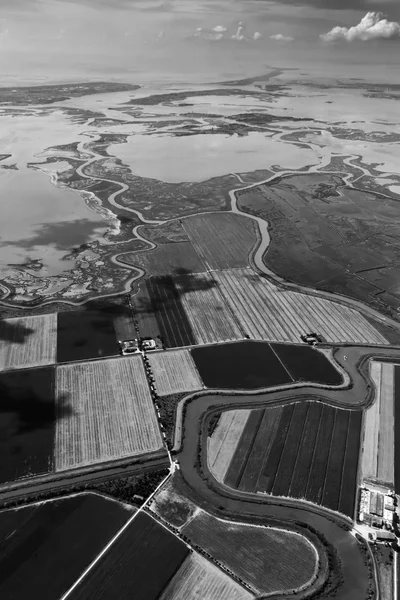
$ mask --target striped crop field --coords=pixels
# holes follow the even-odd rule
[[[353,411],[336,408],[318,402],[306,401],[300,401],[280,406],[274,406],[250,411],[227,469],[223,483],[231,488],[248,493],[264,493],[279,497],[289,497],[307,500],[311,502],[352,517],[354,513],[357,485],[357,474],[361,428],[361,411]]]
[[[331,301],[296,292],[282,290],[264,278],[249,270],[235,269],[236,270],[214,272],[213,275],[225,300],[239,321],[244,333],[255,339],[298,342],[302,334],[314,331],[321,335],[329,342],[346,342],[370,344],[388,344],[387,340],[357,311]]]
[[[244,267],[249,267],[249,255],[258,243],[258,232],[254,221],[243,216],[230,213],[212,213],[186,218],[183,222],[183,226],[191,241],[207,268],[214,270]]]
[[[187,600],[190,598],[201,598],[205,600],[249,600],[255,596],[243,588],[215,565],[196,552],[192,552],[187,558],[179,570],[175,575],[161,596],[160,600]]]
[[[363,479],[371,479],[390,486],[394,486],[394,368],[394,364],[372,361],[370,369],[371,378],[375,386],[375,400],[372,406],[365,411],[362,460],[361,465]]]
[[[57,405],[58,416],[56,423],[55,450],[55,471],[60,471],[152,452],[162,448],[162,439],[147,382],[141,356],[130,357],[59,366],[56,373]]]
[[[208,439],[207,456],[208,467],[213,476],[219,481],[223,482],[228,468],[247,420],[250,410],[241,410],[226,411],[222,412],[219,419],[218,424],[212,434]]]
[[[161,335],[167,346],[174,347],[195,344],[202,344],[243,339],[243,335],[236,320],[219,292],[217,282],[207,273],[171,277],[152,277],[146,283],[152,306],[160,329]]]
[[[181,301],[192,329],[197,344],[203,344],[212,343],[220,341],[229,341],[243,339],[243,335],[238,324],[223,300],[213,279],[205,274],[200,275],[193,275],[189,277],[179,277],[175,278],[175,285],[178,290],[182,290]]]
[[[316,549],[304,536],[288,531],[270,527],[252,525],[220,519],[200,510],[182,530],[191,542],[201,547],[215,559],[259,594],[282,594],[311,585],[318,569],[318,555]]]
[[[156,392],[161,396],[183,392],[188,392],[202,389],[204,386],[197,371],[196,367],[189,351],[184,349],[172,350],[163,352],[149,353],[148,358],[155,381]]]
[[[0,371],[5,370],[49,365],[56,362],[57,318],[57,313],[43,315],[6,319],[0,321]]]

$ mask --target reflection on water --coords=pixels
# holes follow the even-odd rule
[[[107,232],[107,223],[87,206],[82,198],[77,192],[58,188],[42,173],[26,168],[21,168],[17,171],[8,170],[1,173],[0,182],[0,268],[3,275],[7,272],[8,267],[35,261],[35,271],[42,276],[56,275],[73,268],[73,261],[62,259],[74,247],[102,237]]]

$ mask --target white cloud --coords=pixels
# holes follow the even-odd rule
[[[212,31],[216,33],[223,33],[227,31],[227,28],[219,25],[213,28]]]
[[[384,18],[383,14],[378,12],[368,12],[363,18],[358,25],[349,28],[337,26],[327,33],[319,35],[321,39],[326,42],[332,42],[344,40],[348,42],[352,42],[357,40],[366,41],[379,38],[388,39],[400,36],[400,23],[396,22],[391,22]]]
[[[289,36],[285,36],[281,34],[274,34],[276,35],[271,35],[270,38],[271,39],[275,41],[288,42],[294,41],[294,38]]]
[[[253,36],[253,39],[256,41],[261,39],[262,38],[262,34],[259,32],[255,32]]]
[[[241,22],[240,21],[236,34],[232,35],[232,39],[234,39],[240,41],[244,40],[245,38],[244,33],[243,33],[245,28]]]

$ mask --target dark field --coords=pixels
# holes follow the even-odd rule
[[[341,376],[323,354],[307,345],[279,344],[271,344],[264,342],[245,341],[240,342],[191,349],[193,359],[206,387],[226,389],[254,389],[286,384],[295,381],[308,381],[333,385],[338,385],[343,382]]]
[[[190,242],[178,242],[176,243],[170,243],[158,246],[155,250],[144,252],[125,253],[120,257],[120,261],[130,265],[142,268],[148,275],[157,276],[164,276],[183,271],[197,273],[204,272],[205,268],[197,253]]]
[[[56,417],[54,395],[54,368],[48,367],[34,369],[0,373],[0,416],[1,420],[0,439],[0,483],[11,481],[19,478],[48,472],[52,470],[53,464],[53,458],[54,426]],[[68,398],[63,398],[64,407],[68,412]]]
[[[343,181],[338,175],[322,174],[308,174],[287,177],[238,194],[238,205],[243,211],[262,217],[270,222],[271,242],[264,259],[269,268],[286,280],[319,289],[340,293],[362,301],[396,318],[396,311],[400,304],[399,283],[400,277],[400,259],[396,244],[400,244],[400,219],[397,201],[369,191],[346,188]]]
[[[132,297],[132,306],[139,325],[139,330],[142,337],[153,337],[160,336],[167,347],[177,347],[196,344],[193,332],[180,298],[185,291],[177,288],[171,276],[150,277],[141,287],[139,293]]]
[[[353,517],[356,497],[357,471],[359,452],[362,411],[351,411],[333,408],[321,403],[303,401],[281,407],[253,410],[242,433],[240,441],[232,459],[225,478],[225,483],[231,487],[248,492],[265,492],[273,495],[305,499]]]
[[[84,570],[128,519],[131,514],[122,505],[95,495],[84,494],[66,499],[48,502],[43,504],[11,511],[0,511],[0,597],[5,600],[25,600],[27,596],[39,600],[54,600],[61,597],[73,584]]]
[[[117,342],[117,337],[113,322],[113,315],[108,312],[90,310],[85,311],[77,311],[62,313],[58,313],[57,352],[57,362],[64,362],[111,356],[119,354],[119,350]]]
[[[242,342],[211,346],[191,349],[191,353],[201,377],[206,387],[228,389],[255,389],[284,384],[293,382],[291,378],[267,342]]]
[[[400,364],[395,367],[395,391],[395,403],[394,407],[395,415],[395,463],[394,467],[395,469],[395,488],[396,494],[400,494]]]
[[[341,375],[329,361],[324,354],[312,347],[307,345],[280,344],[272,343],[271,347],[283,363],[294,381],[310,381],[327,385],[340,385],[343,381]]]
[[[185,559],[189,552],[187,546],[147,514],[142,511],[133,521],[104,556],[71,595],[71,600],[116,600],[156,600]]]

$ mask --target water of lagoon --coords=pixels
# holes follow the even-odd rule
[[[83,198],[77,192],[56,187],[45,174],[23,166],[18,170],[1,171],[0,180],[0,274],[4,275],[11,266],[19,265],[31,260],[39,260],[44,266],[37,274],[41,276],[51,276],[73,269],[73,261],[63,259],[74,247],[101,238],[107,231],[107,222],[87,206]]]

